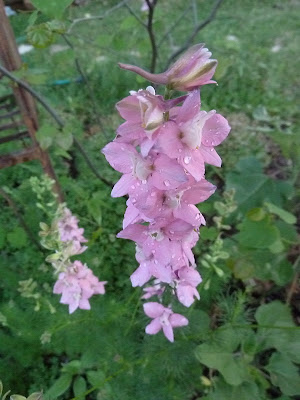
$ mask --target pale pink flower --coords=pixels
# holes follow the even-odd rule
[[[90,269],[79,261],[76,261],[70,265],[65,272],[60,273],[57,281],[54,286],[53,291],[56,294],[62,294],[60,302],[69,305],[69,313],[73,313],[77,308],[89,310],[90,308],[89,298],[95,294],[104,294],[105,290],[104,285],[108,282],[104,281],[100,282]]]
[[[84,229],[78,227],[78,220],[71,212],[68,208],[64,208],[62,217],[58,222],[58,227],[60,235],[60,240],[64,242],[69,241],[87,242],[87,240],[83,236]]]
[[[156,334],[162,329],[165,336],[170,342],[174,342],[174,337],[173,328],[184,326],[188,325],[188,321],[185,317],[180,314],[175,313],[169,308],[165,307],[161,304],[154,302],[150,302],[143,305],[145,314],[149,317],[154,319],[147,325],[145,330],[147,334]]]
[[[217,61],[210,58],[212,54],[207,48],[204,48],[204,44],[198,44],[193,46],[182,55],[168,70],[163,73],[157,74],[153,74],[146,71],[139,67],[127,64],[119,63],[119,66],[124,69],[129,70],[138,74],[153,83],[166,85],[171,89],[183,91],[190,91],[203,85],[210,83],[215,83],[211,79],[215,71],[217,65]]]
[[[202,281],[200,274],[193,268],[189,267],[185,267],[177,271],[178,280],[175,282],[177,283],[176,290],[177,295],[178,299],[184,306],[189,307],[194,301],[195,296],[199,301],[200,296],[196,288]]]

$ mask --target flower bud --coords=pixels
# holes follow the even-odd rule
[[[140,75],[153,83],[167,85],[171,89],[183,91],[190,91],[209,83],[214,83],[211,79],[215,71],[217,65],[217,61],[210,58],[212,54],[207,48],[204,48],[204,44],[198,44],[193,46],[182,55],[165,73],[155,74],[150,73],[136,66],[119,63],[119,66],[124,69],[134,72]]]

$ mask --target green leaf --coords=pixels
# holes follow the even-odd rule
[[[81,368],[81,364],[80,360],[74,360],[64,365],[62,369],[62,372],[66,373],[70,375],[75,375],[80,373]]]
[[[279,220],[277,221],[275,221],[275,225],[279,231],[281,236],[281,239],[288,243],[295,244],[298,242],[299,242],[299,240],[296,227],[286,223],[286,222]]]
[[[235,170],[226,174],[226,190],[235,189],[235,199],[239,205],[238,210],[243,213],[245,213],[250,209],[262,206],[266,201],[281,207],[284,199],[290,196],[293,192],[293,187],[289,182],[276,180],[272,179],[263,173],[262,167],[259,161],[255,157],[250,157],[241,160],[237,165]]]
[[[73,384],[73,388],[74,396],[78,398],[84,398],[86,397],[81,395],[86,391],[87,387],[85,379],[82,376],[78,376],[75,380]]]
[[[71,4],[73,0],[31,0],[31,3],[40,11],[46,15],[52,18],[61,17],[65,9]]]
[[[10,244],[13,248],[18,249],[25,247],[27,244],[27,235],[23,228],[19,227],[16,227],[15,229],[7,234],[7,239]]]
[[[248,366],[244,359],[242,354],[238,353],[233,353],[221,347],[221,345],[204,343],[200,345],[196,348],[196,357],[199,361],[205,365],[210,368],[217,369],[223,376],[226,382],[234,386],[240,385],[244,381],[250,380],[250,374],[249,376]]]
[[[4,228],[0,227],[0,249],[2,249],[4,247],[6,239],[6,230],[5,232]]]
[[[10,400],[26,400],[26,397],[25,397],[21,395],[15,394],[10,396]]]
[[[259,221],[265,218],[266,213],[265,212],[262,207],[258,207],[254,208],[249,211],[248,211],[246,215],[249,220],[254,221]]]
[[[268,209],[270,213],[274,214],[281,218],[283,221],[289,224],[294,224],[297,222],[297,218],[294,215],[287,211],[279,207],[278,207],[271,203],[266,202],[265,205]]]
[[[62,34],[64,34],[66,31],[66,26],[64,22],[56,19],[47,22],[47,25],[50,30],[55,33]]]
[[[235,237],[239,242],[243,246],[251,248],[261,249],[269,247],[277,241],[280,237],[278,229],[272,224],[271,225],[270,219],[267,217],[262,220],[258,221],[252,221],[246,218],[239,226],[240,233],[236,234]]]
[[[97,386],[101,385],[105,378],[105,374],[101,371],[99,370],[97,371],[88,371],[87,374],[87,378],[89,383],[93,386]]]
[[[300,382],[298,369],[289,359],[289,358],[282,354],[274,353],[271,357],[269,363],[265,368],[270,374],[272,383],[276,386],[279,386],[283,394],[293,396],[300,395]]]
[[[31,394],[27,399],[28,400],[43,400],[43,393],[41,392],[35,392]]]
[[[35,24],[33,23],[35,23],[38,16],[38,11],[36,10],[32,12],[28,20],[28,26],[31,26]]]
[[[215,240],[217,237],[219,233],[216,227],[209,227],[204,226],[201,230],[201,236],[202,240]]]
[[[36,134],[36,137],[40,145],[44,150],[51,146],[57,134],[57,128],[56,128],[52,125],[47,124],[43,124],[39,129]]]
[[[62,132],[58,131],[56,136],[55,139],[55,143],[64,150],[67,151],[72,145],[73,141],[73,137],[72,133],[68,132],[65,131],[65,130]]]
[[[45,394],[45,398],[51,400],[56,400],[58,396],[59,396],[66,392],[69,388],[71,384],[72,380],[72,375],[68,374],[64,374],[60,376]]]
[[[137,22],[136,18],[130,15],[123,19],[121,24],[120,25],[120,29],[123,30],[130,30],[130,31],[137,26]]]
[[[214,391],[207,397],[205,397],[205,400],[265,400],[260,393],[258,386],[253,382],[245,382],[240,385],[236,386],[232,386],[228,384],[222,380],[219,380],[216,385]]]
[[[260,306],[255,313],[255,317],[259,325],[264,325],[269,327],[267,328],[260,328],[258,331],[259,340],[261,343],[261,349],[275,348],[293,361],[300,363],[300,328],[297,328],[293,320],[289,307],[279,301],[274,301],[270,303]]]
[[[54,38],[54,33],[51,31],[46,23],[43,23],[38,25],[32,26],[27,29],[27,39],[29,43],[38,48],[45,48],[51,44],[53,42]]]

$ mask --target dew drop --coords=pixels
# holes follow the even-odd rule
[[[134,198],[131,199],[132,204],[135,204],[136,203],[136,199]]]
[[[152,194],[149,196],[154,197],[156,193],[154,191],[150,193]]]
[[[146,184],[147,182],[147,180],[142,180],[142,184]]]
[[[213,152],[214,150],[215,149],[211,148],[210,151]]]
[[[191,157],[189,156],[185,156],[184,158],[184,162],[185,164],[189,164],[191,159]]]
[[[170,234],[174,234],[174,231],[170,230],[169,232]]]
[[[165,180],[164,183],[164,185],[168,187],[169,185],[170,187],[170,181],[169,180]]]
[[[135,186],[133,185],[132,184],[131,189],[135,189]]]
[[[182,151],[181,147],[178,151],[179,151],[180,154]]]

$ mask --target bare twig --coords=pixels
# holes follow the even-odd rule
[[[195,28],[191,34],[180,48],[170,56],[166,64],[166,65],[165,69],[170,65],[172,61],[182,53],[190,46],[200,30],[202,29],[211,22],[212,22],[215,17],[217,12],[223,1],[224,0],[216,0],[214,7],[213,7],[209,16]]]
[[[116,10],[124,6],[128,1],[129,0],[124,0],[120,2],[119,3],[108,10],[101,15],[97,16],[86,17],[74,19],[71,23],[71,24],[67,32],[68,34],[71,33],[71,32],[75,25],[79,23],[86,22],[94,20],[100,20],[104,19],[110,14]]]
[[[87,89],[88,89],[88,93],[92,103],[95,115],[97,122],[105,136],[108,140],[108,134],[105,129],[101,119],[97,105],[97,102],[93,91],[91,87],[87,77],[81,66],[80,62],[77,56],[75,54],[75,58],[74,60],[76,68],[81,77],[86,85]],[[75,52],[74,46],[67,36],[63,34],[62,36],[70,48]]]
[[[143,27],[147,29],[147,26],[142,20],[134,11],[126,2],[125,5],[125,6],[131,15],[134,16],[134,17]]]
[[[34,245],[41,251],[43,250],[42,246],[40,244],[35,238],[34,234],[33,234],[23,218],[14,201],[3,188],[0,188],[0,195],[5,199],[9,206],[10,207],[17,218],[20,224],[23,228]]]
[[[148,6],[149,10],[148,16],[147,29],[151,45],[152,51],[152,56],[151,61],[150,72],[153,73],[155,72],[156,65],[158,53],[157,45],[156,44],[156,40],[153,29],[153,19],[155,7],[157,3],[158,0],[145,0]]]
[[[4,67],[0,64],[0,71],[2,73],[13,81],[17,83],[22,87],[28,91],[45,109],[52,117],[56,122],[61,129],[63,129],[65,125],[64,121],[61,118],[51,106],[46,102],[42,96],[33,89],[25,82],[16,77],[12,74]],[[99,174],[96,168],[93,164],[84,150],[82,146],[77,139],[73,136],[74,145],[78,148],[92,172],[97,176],[97,178],[107,185],[111,187],[112,183],[109,182]]]

